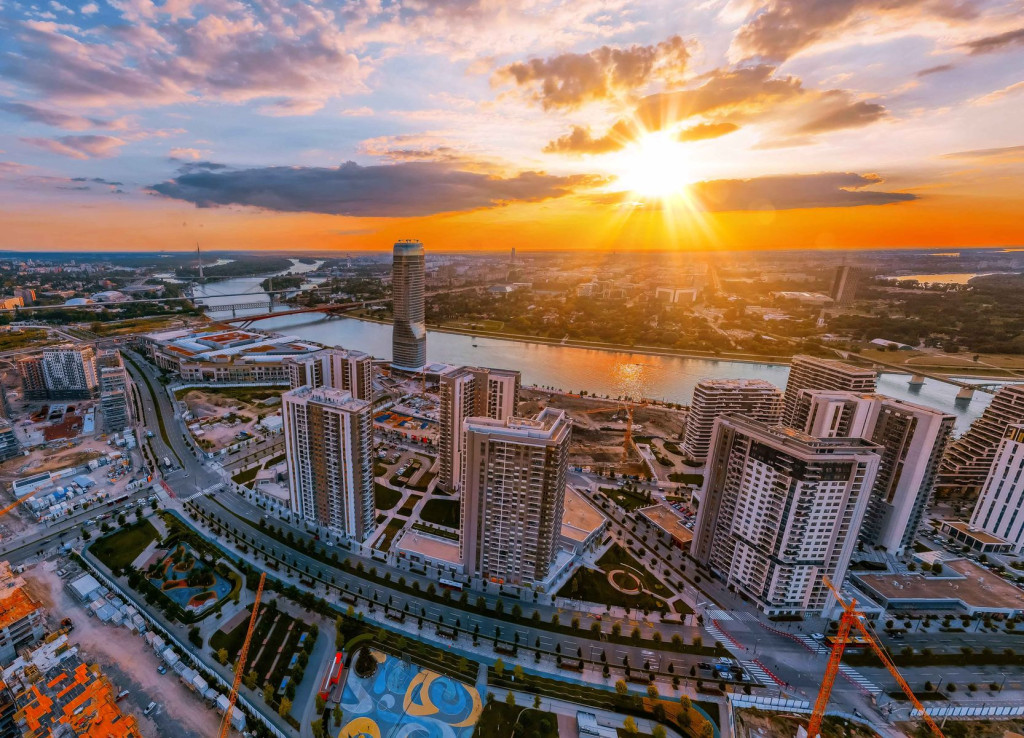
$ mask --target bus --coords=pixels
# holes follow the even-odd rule
[[[319,696],[325,701],[329,700],[331,693],[340,682],[341,676],[343,669],[343,654],[340,650],[336,654],[324,679],[319,692]]]
[[[451,590],[458,591],[462,591],[463,587],[462,583],[452,580],[444,578],[439,578],[439,584],[444,588]]]

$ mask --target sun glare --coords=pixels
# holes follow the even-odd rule
[[[655,198],[666,199],[684,194],[686,186],[693,181],[692,163],[683,144],[679,143],[670,132],[662,131],[647,134],[624,149],[617,157],[612,169],[618,179],[616,185],[642,198]]]

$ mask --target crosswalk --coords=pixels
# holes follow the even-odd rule
[[[794,634],[794,637],[806,646],[815,654],[827,654],[829,651],[822,643],[809,636],[801,634]]]
[[[224,483],[219,483],[207,488],[199,491],[187,497],[182,498],[184,503],[190,502],[202,496],[214,494],[219,491],[224,487]]]
[[[748,622],[757,622],[756,616],[749,612],[743,611],[727,611],[716,608],[710,608],[706,611],[708,617],[712,620],[722,621],[724,622],[734,620]]]
[[[881,693],[882,689],[851,667],[841,663],[838,670],[851,682],[860,689],[873,696]]]
[[[712,622],[706,623],[704,627],[713,637],[717,641],[723,644],[729,643],[731,639],[721,630],[720,630],[713,620]]]
[[[769,673],[758,664],[753,661],[745,660],[738,661],[742,667],[750,676],[755,682],[763,686],[767,686],[774,681]]]

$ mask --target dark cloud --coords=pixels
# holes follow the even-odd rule
[[[1024,145],[1015,146],[983,149],[954,152],[943,155],[943,158],[960,159],[1005,159],[1015,161],[1024,160]]]
[[[920,78],[934,74],[946,72],[955,69],[955,65],[951,64],[943,64],[923,69],[917,72],[916,76]]]
[[[705,210],[714,212],[760,210],[770,209],[779,210],[882,205],[918,199],[915,194],[867,190],[863,188],[883,183],[882,177],[874,174],[840,173],[820,173],[807,175],[780,175],[741,180],[719,180],[699,182],[692,187],[693,196]]]
[[[167,197],[191,202],[200,207],[240,205],[285,212],[306,212],[369,217],[414,217],[438,213],[496,207],[515,202],[530,202],[566,196],[578,188],[596,184],[598,179],[587,176],[555,176],[529,171],[506,177],[490,176],[483,173],[461,170],[446,162],[411,162],[388,165],[360,166],[352,161],[335,168],[305,167],[273,167],[239,170],[189,172],[151,187],[151,191]]]
[[[496,82],[512,81],[519,86],[531,86],[535,88],[532,97],[546,109],[559,108],[574,108],[591,101],[605,99],[621,93],[627,93],[640,89],[655,80],[679,81],[686,69],[690,54],[686,43],[680,36],[674,36],[655,45],[618,48],[604,46],[587,53],[567,53],[545,59],[537,58],[509,65],[499,70],[495,77]]]
[[[873,23],[885,25],[890,18],[894,20],[917,17],[934,18],[951,21],[973,18],[979,11],[970,0],[770,0],[757,6],[734,37],[733,48],[741,57],[756,57],[778,61],[784,61],[800,51],[826,39],[832,39],[863,19],[870,19]]]
[[[227,169],[228,165],[220,163],[204,160],[195,161],[191,160],[185,160],[175,157],[169,157],[169,161],[180,165],[178,168],[179,173],[189,173],[199,171],[213,171]]]
[[[822,115],[799,127],[796,133],[813,134],[848,128],[866,126],[883,118],[888,114],[884,106],[866,101],[860,101],[837,108]]]
[[[98,177],[86,178],[88,177],[74,177],[69,181],[76,182],[90,182],[115,187],[119,187],[124,186],[122,182],[111,181]]]
[[[721,123],[703,123],[692,126],[681,131],[677,135],[677,139],[682,142],[687,142],[711,139],[722,137],[739,129],[737,124],[729,122],[723,122]]]
[[[995,35],[984,37],[968,42],[963,45],[973,55],[989,53],[1000,51],[1006,48],[1020,45],[1024,45],[1024,28],[1020,28]]]
[[[86,130],[92,128],[104,128],[111,125],[112,121],[96,118],[74,115],[25,103],[11,102],[0,104],[0,108],[31,122],[36,122],[68,130]]]

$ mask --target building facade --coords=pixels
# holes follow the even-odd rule
[[[1,463],[22,454],[22,450],[21,444],[16,435],[13,427],[9,420],[0,418],[0,463]]]
[[[372,415],[370,402],[352,397],[350,392],[326,387],[314,388],[304,386],[282,394],[282,409],[292,511],[304,520],[324,527],[341,537],[362,541],[373,531],[375,514],[372,457]]]
[[[702,461],[708,456],[715,419],[726,413],[738,413],[769,425],[778,424],[782,409],[782,392],[768,381],[753,379],[718,379],[701,381],[696,385],[686,422],[683,445],[685,452],[695,460]]]
[[[475,579],[525,587],[537,586],[547,577],[557,556],[564,511],[565,488],[571,424],[563,411],[545,408],[534,419],[508,418],[503,421],[487,418],[470,418],[464,421],[465,441],[462,493],[462,557],[466,574]]]
[[[852,267],[844,265],[840,265],[836,269],[830,291],[830,296],[836,305],[849,305],[855,300],[859,276],[856,270]]]
[[[469,367],[459,367],[439,377],[439,435],[438,439],[440,463],[439,483],[444,489],[455,490],[461,486],[464,431],[463,424],[468,417],[485,417],[502,421],[516,414],[521,384],[521,373],[517,371]]]
[[[100,403],[104,428],[108,434],[119,433],[129,425],[129,391],[128,374],[118,350],[102,351],[97,358],[99,377]]]
[[[882,548],[891,554],[901,553],[913,543],[934,490],[941,460],[951,438],[956,417],[924,406],[881,395],[801,389],[797,401],[793,427],[817,438],[865,438],[880,446],[880,464],[858,540],[865,546]]]
[[[95,350],[90,346],[66,345],[43,349],[43,370],[49,399],[89,399],[97,396],[99,385]]]
[[[393,367],[406,370],[418,370],[426,365],[425,288],[425,259],[423,245],[418,241],[400,241],[394,244],[392,281],[393,299]]]
[[[23,396],[25,400],[45,400],[47,396],[47,391],[45,375],[43,369],[43,360],[41,356],[30,356],[22,358],[17,361],[17,366],[21,380]]]
[[[979,492],[991,471],[996,452],[1009,426],[1024,422],[1024,384],[1000,387],[989,405],[964,434],[950,445],[942,464],[939,480],[939,487],[956,488],[966,493]]]
[[[769,615],[824,613],[835,601],[822,579],[826,575],[838,584],[845,576],[879,464],[879,448],[864,439],[819,439],[783,426],[769,426],[735,415],[726,415],[717,419],[691,551],[695,559],[732,587],[751,598],[759,609]]]
[[[994,463],[983,487],[970,521],[970,527],[998,537],[1011,544],[1016,555],[1024,551],[1024,424],[1015,424],[1007,427],[996,453]]]
[[[785,391],[782,424],[793,427],[796,404],[801,389],[836,390],[863,393],[875,393],[878,374],[872,370],[858,367],[840,361],[802,355],[793,358]]]
[[[356,399],[373,401],[373,373],[372,356],[363,352],[333,348],[323,350],[306,356],[291,358],[285,361],[289,375],[289,383],[292,390],[301,386],[320,387],[329,387],[350,392]]]
[[[45,613],[42,605],[27,592],[24,579],[14,573],[9,563],[5,561],[0,561],[0,663],[7,664],[16,658],[20,650],[39,641],[46,633]]]

